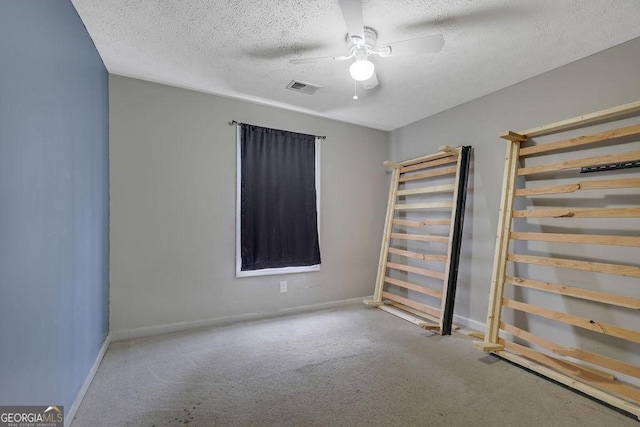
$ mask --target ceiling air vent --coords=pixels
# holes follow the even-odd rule
[[[298,81],[292,80],[287,86],[286,88],[293,91],[307,94],[312,95],[316,93],[320,87],[315,85]]]

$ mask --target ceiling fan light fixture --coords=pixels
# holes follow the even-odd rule
[[[361,59],[358,59],[352,63],[349,69],[350,74],[353,79],[357,81],[365,81],[369,79],[373,76],[375,69],[374,64],[365,58]]]

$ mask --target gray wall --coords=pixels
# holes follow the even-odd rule
[[[497,136],[505,130],[523,130],[631,102],[640,100],[640,38],[631,41],[434,116],[422,120],[392,132],[391,139],[391,159],[400,160],[436,150],[440,144],[474,146],[474,157],[469,186],[469,194],[455,311],[457,315],[471,320],[470,325],[478,329],[482,328],[486,318],[503,175],[506,143]],[[638,315],[631,310],[619,309],[616,314],[593,303],[584,310],[600,319],[616,319],[623,326],[637,330]],[[597,252],[576,254],[594,260],[609,258],[606,262],[617,262],[638,265],[638,259],[629,259],[629,251],[622,248],[600,247]],[[588,337],[589,343],[596,351],[599,346],[615,346],[609,350],[632,362],[629,355],[640,354],[640,345],[617,345],[605,340],[601,341]],[[627,295],[640,296],[637,279],[612,277],[592,277],[607,292],[607,282],[613,279],[619,283],[625,283]],[[569,283],[579,274],[568,271],[555,278],[555,283]],[[588,196],[594,199],[589,203],[625,203],[619,199],[607,200],[596,192]],[[580,328],[564,328],[565,338],[574,342]],[[633,223],[626,222],[627,229],[640,231],[640,222],[636,218]],[[539,255],[549,256],[550,248],[538,246]],[[574,222],[574,232],[587,232],[579,222]],[[565,299],[552,302],[559,308],[571,303]],[[616,221],[608,221],[603,231],[612,230]],[[572,158],[559,153],[554,162]],[[599,147],[599,154],[610,152],[608,148]],[[630,150],[639,148],[626,147]]]
[[[67,411],[76,397],[108,334],[108,86],[107,73],[93,44],[70,2],[25,0],[0,2],[0,234],[0,405],[64,405]]]
[[[388,190],[388,177],[381,163],[388,158],[389,133],[311,116],[133,79],[110,75],[111,259],[111,330],[115,338],[166,331],[230,316],[244,316],[367,296],[373,293]],[[235,191],[236,129],[227,123],[232,120],[328,137],[321,144],[321,272],[235,279]],[[288,293],[279,293],[279,280],[288,280]]]

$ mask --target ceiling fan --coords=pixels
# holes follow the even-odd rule
[[[345,60],[354,59],[349,69],[350,75],[354,80],[362,82],[365,89],[372,89],[378,85],[374,64],[368,60],[369,56],[374,55],[385,57],[409,56],[437,52],[441,50],[444,44],[444,39],[442,35],[432,35],[396,42],[380,47],[376,47],[377,35],[374,29],[364,26],[361,0],[338,0],[347,29],[348,33],[346,38],[348,50],[347,55],[307,58],[295,59],[288,61],[293,64],[301,64],[324,60]]]

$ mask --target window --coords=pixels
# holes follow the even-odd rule
[[[316,271],[320,269],[319,228],[319,138],[314,136],[244,124],[238,124],[237,129],[236,277]]]

